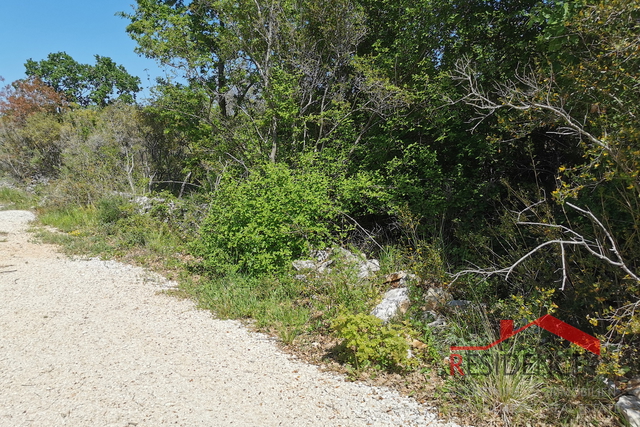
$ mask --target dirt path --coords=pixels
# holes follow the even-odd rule
[[[54,246],[31,243],[25,229],[33,214],[22,211],[2,211],[0,215],[0,374],[0,426],[231,426],[377,426],[398,425],[443,426],[427,408],[386,389],[345,382],[337,376],[322,372],[281,352],[267,336],[246,331],[239,322],[216,320],[209,313],[196,310],[191,302],[162,295],[158,291],[172,284],[142,269],[111,261],[71,260],[57,252]]]

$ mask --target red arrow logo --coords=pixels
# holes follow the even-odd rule
[[[501,320],[500,339],[497,340],[485,346],[451,346],[450,351],[471,350],[487,350],[526,329],[533,325],[536,325],[587,350],[597,355],[600,355],[600,341],[596,338],[558,319],[551,315],[547,314],[513,332],[513,320]]]

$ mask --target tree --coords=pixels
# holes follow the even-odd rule
[[[179,88],[192,92],[192,99],[202,99],[198,104],[180,102],[180,114],[196,128],[209,128],[213,135],[201,146],[218,158],[230,155],[248,165],[256,161],[292,160],[300,152],[330,148],[349,155],[375,121],[370,117],[397,106],[392,102],[384,103],[389,84],[376,76],[356,67],[353,61],[357,46],[365,35],[364,16],[360,6],[352,0],[335,0],[320,5],[312,1],[271,0],[231,2],[226,0],[185,2],[181,1],[139,0],[135,12],[124,16],[131,20],[127,31],[138,43],[138,52],[174,68],[188,81],[188,86]],[[221,145],[215,135],[231,135],[240,151],[230,153],[218,150]],[[376,94],[375,98],[367,100],[365,93]],[[161,92],[176,92],[173,88]],[[191,104],[192,110],[183,109]],[[192,122],[197,116],[199,124]]]
[[[31,79],[18,80],[0,89],[0,116],[5,116],[10,119],[18,122],[23,123],[27,117],[37,112],[52,113],[56,113],[67,106],[67,102],[63,94],[50,87],[37,78],[29,78]],[[0,77],[0,82],[4,80]]]
[[[135,103],[135,95],[141,90],[139,78],[129,74],[122,65],[117,65],[111,58],[95,55],[96,65],[81,64],[74,60],[71,56],[64,52],[50,53],[46,60],[36,61],[30,59],[25,63],[26,73],[29,77],[37,77],[57,91],[64,93],[68,100],[84,106],[91,105],[105,106],[117,99],[127,103]]]

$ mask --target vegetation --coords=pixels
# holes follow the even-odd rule
[[[277,333],[284,342],[301,348],[324,337],[332,343],[324,357],[352,365],[358,375],[428,372],[441,376],[440,394],[464,400],[468,409],[488,419],[497,413],[495,422],[580,425],[611,422],[611,398],[601,387],[601,375],[621,381],[639,374],[640,242],[640,129],[639,124],[640,6],[630,0],[596,1],[329,0],[325,1],[137,0],[127,28],[140,53],[172,69],[180,80],[159,80],[147,105],[134,104],[139,81],[109,59],[97,56],[95,67],[78,64],[64,52],[26,63],[28,79],[14,82],[0,91],[0,167],[10,181],[31,191],[20,197],[14,188],[0,188],[2,205],[39,206],[42,222],[63,230],[48,236],[79,250],[164,265],[183,278],[183,289],[220,317],[253,318],[257,327]],[[485,376],[449,377],[449,366],[442,363],[452,345],[482,345],[493,341],[499,319],[528,322],[549,313],[601,339],[602,356],[589,355],[544,332],[530,332],[493,356],[498,369]],[[341,247],[382,262],[379,275],[362,280],[350,262],[336,258],[330,272],[296,278],[290,262],[311,256],[312,251]],[[410,285],[411,309],[387,326],[367,315],[386,289],[382,276],[401,269],[419,276]],[[473,302],[465,311],[446,306],[426,309],[425,298],[430,288],[442,288],[454,298]],[[525,358],[544,368],[528,379],[504,374]],[[448,328],[433,327],[430,311],[447,319]],[[586,387],[598,393],[576,398]]]
[[[133,103],[135,99],[135,94],[141,90],[139,77],[131,76],[124,67],[115,63],[111,58],[95,55],[96,65],[80,64],[65,52],[50,53],[47,59],[37,62],[31,59],[25,63],[26,73],[30,78],[36,78],[44,82],[57,92],[62,93],[69,102],[77,103],[83,106],[91,105],[105,106],[117,99],[124,102]]]

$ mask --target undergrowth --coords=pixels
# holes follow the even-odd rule
[[[0,210],[28,209],[32,209],[36,201],[36,196],[26,191],[25,191],[0,182]]]

